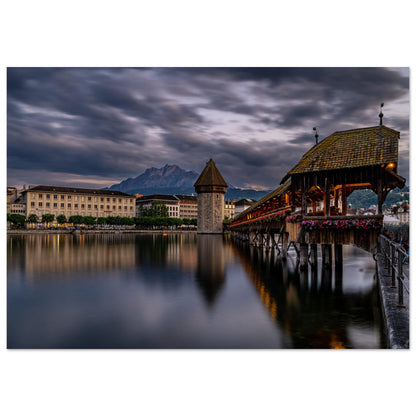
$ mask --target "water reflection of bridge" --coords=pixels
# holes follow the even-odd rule
[[[273,320],[285,331],[292,342],[292,348],[350,348],[354,346],[354,342],[351,338],[351,333],[359,332],[361,326],[368,327],[380,319],[377,307],[377,292],[371,288],[366,292],[343,294],[343,282],[342,269],[336,268],[334,275],[331,270],[322,266],[320,275],[317,269],[306,271],[299,271],[294,267],[271,252],[241,244],[232,244],[233,250],[240,260],[247,274],[256,288],[261,300]]]

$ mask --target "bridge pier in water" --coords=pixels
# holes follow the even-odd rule
[[[332,267],[332,245],[330,244],[321,244],[322,256],[322,263],[324,268],[328,268]]]
[[[318,264],[317,249],[317,244],[310,244],[310,260],[311,266],[312,268],[316,268]]]

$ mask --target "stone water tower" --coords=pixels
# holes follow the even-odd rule
[[[196,191],[198,195],[198,234],[219,234],[223,232],[224,208],[224,195],[227,189],[227,185],[212,159],[209,159],[205,168],[197,180],[194,185]]]

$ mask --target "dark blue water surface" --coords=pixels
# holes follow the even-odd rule
[[[344,247],[344,264],[340,270],[309,272],[303,273],[296,272],[294,252],[287,262],[253,247],[236,246],[224,236],[177,234],[32,235],[8,236],[8,303],[7,332],[8,348],[384,348],[375,276],[375,265],[371,255],[353,247]]]

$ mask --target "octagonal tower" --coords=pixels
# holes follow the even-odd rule
[[[207,163],[205,168],[197,180],[194,185],[196,191],[198,195],[198,234],[219,234],[223,232],[224,206],[224,196],[228,186],[211,158]]]

